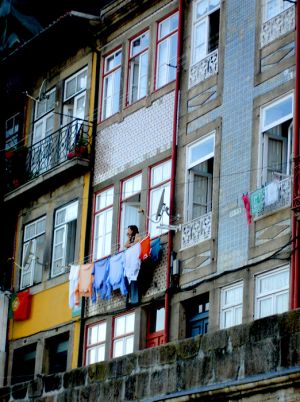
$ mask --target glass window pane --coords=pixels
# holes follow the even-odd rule
[[[134,332],[134,324],[135,314],[133,313],[125,316],[126,318],[126,325],[125,329],[126,333],[129,333]]]
[[[271,298],[266,298],[262,300],[259,301],[259,316],[260,318],[268,316],[273,314],[272,307],[272,298],[270,297]]]
[[[78,92],[86,88],[87,76],[87,72],[86,70],[78,74],[77,79],[77,92]]]
[[[157,79],[157,87],[159,88],[166,84],[167,82],[167,74],[168,54],[168,44],[167,39],[159,44],[158,51],[158,58]]]
[[[242,307],[237,307],[235,310],[235,321],[234,325],[238,325],[242,323]]]
[[[165,308],[163,307],[156,311],[156,325],[155,332],[160,331],[164,329],[165,312]]]
[[[123,339],[119,339],[114,341],[113,356],[114,357],[118,357],[123,355],[123,347],[124,341]]]
[[[98,326],[97,325],[90,327],[88,330],[88,345],[96,344],[98,341]]]
[[[120,316],[115,319],[115,336],[119,336],[125,334],[125,316]]]
[[[57,226],[63,223],[65,223],[66,209],[64,208],[62,209],[57,211],[56,213],[55,226]]]
[[[130,336],[132,337],[127,337],[125,341],[125,354],[128,354],[133,352],[134,340],[134,336]]]
[[[285,121],[291,118],[293,113],[293,98],[294,97],[290,96],[286,98],[285,98],[274,104],[266,107],[264,110],[263,127],[263,129],[269,128],[275,126],[279,124],[279,122]]]
[[[232,309],[230,309],[224,312],[224,328],[227,328],[233,325],[233,313]]]
[[[78,207],[78,201],[75,202],[71,204],[66,207],[66,214],[65,221],[68,222],[72,221],[73,220],[77,219]]]
[[[288,292],[287,292],[285,293],[284,293],[277,295],[276,300],[276,312],[274,312],[278,314],[288,311],[288,302],[289,304],[288,296]]]
[[[65,98],[68,98],[74,95],[76,91],[76,77],[73,78],[66,82],[66,91]]]
[[[93,349],[89,349],[87,353],[87,364],[92,364],[97,362],[97,356],[96,358],[97,350],[96,348],[91,348]]]
[[[191,168],[191,166],[204,161],[210,158],[214,155],[214,135],[210,135],[212,136],[207,137],[204,139],[189,147],[189,164]]]

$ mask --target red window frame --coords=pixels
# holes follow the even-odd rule
[[[113,73],[118,69],[122,69],[122,63],[123,51],[122,46],[117,47],[107,54],[103,56],[102,61],[102,76],[101,83],[100,100],[99,105],[100,103],[99,115],[99,119],[98,117],[99,122],[101,122],[109,118],[120,111],[120,104],[119,107],[119,111],[115,113],[114,113],[107,117],[103,117],[104,94],[104,84],[105,78],[109,75]],[[109,72],[105,72],[106,61],[109,57],[118,52],[119,51],[121,51],[121,60],[120,65],[109,70]],[[120,85],[120,91],[121,89],[121,83]]]
[[[157,21],[156,34],[155,56],[154,75],[154,86],[153,90],[156,91],[160,90],[162,88],[167,85],[171,82],[175,80],[170,81],[160,87],[157,87],[158,65],[157,67],[158,59],[158,50],[159,44],[175,33],[177,32],[177,43],[179,39],[178,37],[179,25],[179,21],[177,27],[177,28],[170,32],[162,38],[159,39],[159,32],[160,24],[180,11],[176,10],[171,12],[165,16],[161,19]],[[178,58],[178,48],[177,46],[176,55],[176,62]]]
[[[156,307],[147,311],[147,325],[146,344],[146,348],[149,348],[157,346],[164,344],[165,339],[164,335],[165,331],[165,322],[164,324],[164,328],[161,330],[152,332],[151,329],[151,321],[155,313],[155,322],[157,318],[157,311],[163,308],[165,310],[163,305],[160,306]],[[165,311],[162,312],[165,314]]]
[[[103,343],[106,349],[107,335],[107,322],[106,320],[102,320],[90,324],[85,326],[85,334],[84,353],[84,364],[87,365],[88,363],[87,364],[88,349],[90,349],[96,346],[103,345]],[[101,342],[98,342],[89,346],[88,343],[88,330],[93,327],[99,325],[103,323],[106,323],[106,329],[105,340]]]
[[[122,335],[118,336],[115,336],[115,329],[116,323],[115,325],[116,319],[117,319],[123,316],[129,315],[132,314],[134,315],[134,328],[135,326],[135,318],[136,318],[135,314],[135,310],[132,310],[128,311],[124,312],[126,313],[119,314],[113,317],[112,329],[111,344],[110,356],[111,358],[115,358],[114,355],[114,344],[115,340],[122,339],[133,335],[133,341],[134,339],[135,330],[133,330],[133,332],[126,333]],[[125,354],[121,355],[124,356],[124,355]]]

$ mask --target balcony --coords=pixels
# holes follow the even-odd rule
[[[206,240],[211,238],[211,233],[212,213],[210,212],[206,214],[182,225],[181,249],[185,249],[192,246],[196,245]]]
[[[216,49],[205,58],[190,67],[189,78],[189,88],[191,88],[196,85],[210,77],[218,73],[218,49]]]
[[[66,174],[68,171],[74,175],[76,169],[88,168],[90,159],[89,152],[90,145],[89,138],[90,138],[89,131],[92,127],[89,123],[76,119],[67,125],[39,141],[28,147],[20,147],[17,149],[5,151],[5,170],[6,198],[7,200],[36,186],[42,183],[48,182],[53,177],[57,178],[57,174]]]
[[[293,31],[295,28],[295,7],[291,6],[282,12],[271,19],[266,21],[262,24],[261,39],[261,47],[263,47],[282,36],[289,32]]]
[[[263,187],[251,193],[250,197],[251,215],[255,218],[274,212],[282,208],[289,207],[291,206],[291,178],[289,177],[285,179],[280,181],[274,181]]]

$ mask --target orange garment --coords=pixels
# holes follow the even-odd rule
[[[92,295],[92,275],[93,265],[92,263],[90,264],[84,264],[80,266],[78,281],[78,284],[75,290],[75,305],[79,305],[80,297],[91,297]]]
[[[141,250],[140,257],[141,261],[143,261],[149,257],[150,257],[150,236],[148,235],[140,242]]]

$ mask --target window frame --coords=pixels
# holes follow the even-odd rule
[[[4,137],[5,143],[5,150],[13,149],[14,148],[18,147],[21,137],[22,123],[21,118],[21,114],[22,113],[18,112],[9,117],[9,118],[5,119],[5,133]],[[7,135],[9,130],[7,127],[9,121],[13,121],[13,133],[9,135]],[[18,121],[16,125],[15,120],[19,120]],[[12,145],[8,145],[12,142],[13,143]],[[16,129],[17,126],[17,131]]]
[[[155,306],[147,310],[147,325],[146,344],[146,348],[149,348],[164,344],[165,342],[164,336],[165,332],[165,308],[164,304],[159,306]],[[153,316],[153,314],[155,314],[155,318],[157,322],[157,313],[159,310],[163,310],[163,316],[164,314],[163,320],[164,320],[163,324],[163,328],[157,331],[151,332],[151,320]]]
[[[150,43],[150,30],[147,26],[147,28],[129,40],[128,63],[127,86],[126,106],[132,105],[142,99],[148,95],[148,87],[149,65]],[[132,69],[131,64],[138,56],[139,60],[139,68],[138,91],[138,95],[140,91],[140,75],[141,57],[145,55],[147,53],[147,63],[146,86],[146,91],[145,95],[141,96],[137,95],[137,99],[133,100],[133,67]],[[131,56],[132,48],[131,50],[132,43],[147,33],[148,35],[148,46],[143,49],[133,56]]]
[[[121,107],[120,102],[121,92],[122,82],[121,84],[122,73],[123,51],[122,45],[113,50],[109,53],[103,56],[102,67],[102,80],[101,97],[100,120],[101,122],[120,112]],[[106,103],[104,101],[108,98],[104,98],[106,85],[105,83],[107,78],[111,76],[113,80],[113,88],[112,92],[114,95],[115,79],[115,74],[119,69],[120,73],[120,84],[118,92],[118,110],[114,112],[111,106],[112,111],[108,116],[104,112]],[[110,70],[106,71],[107,60],[111,57],[116,55],[119,51],[121,54],[120,63],[116,66],[112,67]],[[112,98],[113,101],[113,95]]]
[[[284,311],[289,311],[289,299],[290,291],[289,287],[290,277],[290,265],[286,265],[281,267],[269,270],[255,275],[255,293],[254,302],[255,308],[254,319],[264,318],[276,314],[280,314],[276,310],[276,296],[284,294],[287,294],[287,302],[288,308]],[[286,272],[288,275],[287,282],[286,286],[276,290],[276,292],[272,291],[266,292],[262,294],[258,292],[260,280],[271,277],[277,274],[277,273]],[[272,306],[272,313],[265,316],[260,316],[260,306],[259,302],[269,296],[271,296]]]
[[[277,11],[275,14],[268,18],[266,14],[267,14],[267,0],[263,0],[262,9],[262,22],[264,23],[274,18],[282,12],[289,8],[293,6],[293,3],[289,3],[288,1],[280,0],[276,0],[277,4],[276,5]]]
[[[65,268],[67,263],[66,260],[67,256],[68,236],[68,228],[69,224],[75,221],[76,222],[74,238],[73,241],[76,246],[77,222],[78,224],[79,200],[74,200],[70,202],[61,206],[54,211],[53,228],[53,239],[52,244],[51,263],[50,278],[54,278],[65,273]],[[71,220],[64,220],[64,222],[60,224],[56,224],[57,214],[62,211],[65,210],[75,204],[77,204],[76,218]],[[55,246],[59,243],[55,243],[56,237],[56,233],[62,228],[64,229],[63,236],[63,240],[61,243],[63,244],[62,249],[62,254],[61,258],[54,260]],[[61,259],[62,261],[60,272],[54,274],[54,262]],[[76,247],[74,247],[74,259],[75,257],[75,251]]]
[[[92,253],[94,261],[104,258],[109,255],[111,254],[112,246],[112,239],[113,217],[114,195],[114,186],[112,185],[101,190],[94,194],[93,220],[93,225],[92,248]],[[101,214],[105,214],[105,222],[107,222],[107,214],[110,210],[112,214],[112,222],[111,229],[110,234],[111,232],[110,250],[109,254],[101,254],[101,256],[97,258],[96,252],[98,249],[98,247],[96,247],[96,240],[98,240],[100,236],[96,239],[96,234],[97,224],[96,220]],[[107,205],[105,205],[105,207],[97,209],[97,197],[101,196],[101,194],[106,193],[110,190],[112,190],[112,203]],[[103,250],[107,249],[106,248],[104,243],[103,242],[102,249]]]
[[[229,328],[233,326],[242,324],[243,319],[243,303],[244,289],[244,285],[243,280],[242,280],[232,284],[228,285],[221,288],[220,307],[220,329],[224,329]],[[226,299],[226,292],[232,290],[239,289],[237,288],[241,288],[242,293],[241,294],[241,301],[238,303],[225,303]],[[225,326],[225,313],[231,310],[232,312],[234,317],[233,321],[235,322],[229,326]],[[241,308],[242,310],[241,318],[241,322],[236,322],[237,320],[236,313],[238,308]]]
[[[129,311],[125,312],[127,313],[120,314],[113,317],[112,329],[111,346],[111,358],[121,357],[134,352],[135,330],[135,326],[136,312],[133,310]],[[130,316],[133,315],[133,328],[132,332],[125,332],[124,334],[116,336],[115,334],[116,324],[116,320],[117,320],[122,317]],[[127,353],[122,353],[124,354],[116,356],[114,355],[115,349],[115,341],[121,340],[126,341],[127,338],[131,338],[132,336],[133,342],[133,349],[132,351]],[[126,317],[125,319],[125,330],[126,328]],[[124,350],[124,342],[123,344],[123,352]]]
[[[84,354],[84,358],[85,366],[86,366],[93,363],[92,363],[88,362],[88,354],[89,350],[91,350],[103,345],[104,345],[104,360],[100,360],[95,362],[94,363],[99,363],[97,362],[105,361],[106,353],[107,338],[108,326],[107,320],[102,320],[86,325],[85,330],[85,341]],[[89,345],[89,332],[90,328],[101,325],[105,324],[105,339],[102,341],[94,343]]]
[[[159,47],[163,42],[167,41],[167,53],[168,64],[171,64],[172,58],[170,54],[170,44],[169,42],[171,37],[177,35],[176,45],[175,66],[173,67],[168,66],[169,69],[176,68],[177,70],[178,56],[178,44],[179,22],[179,11],[175,10],[169,14],[158,21],[157,22],[156,40],[155,53],[155,69],[154,78],[155,76],[154,83],[154,92],[162,88],[172,82],[176,80],[176,70],[175,75],[173,79],[167,78],[165,82],[158,87],[159,67],[160,67],[159,62]],[[176,15],[177,14],[178,21],[177,28],[172,30],[165,35],[161,38],[159,38],[159,32],[161,24]],[[168,70],[167,74],[168,78],[171,70]]]

